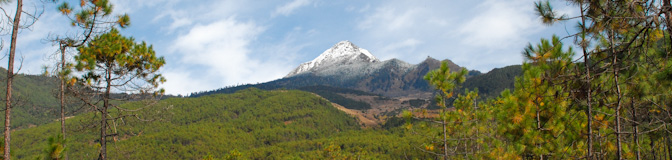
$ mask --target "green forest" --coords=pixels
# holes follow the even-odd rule
[[[248,88],[225,94],[206,94],[196,97],[161,97],[166,92],[159,86],[167,81],[159,70],[167,64],[164,57],[157,56],[152,45],[121,34],[119,30],[130,26],[130,17],[126,14],[114,15],[112,4],[106,0],[82,0],[80,4],[62,3],[57,7],[61,15],[69,18],[73,28],[81,31],[82,35],[57,37],[52,40],[64,57],[66,50],[76,51],[72,59],[60,58],[55,70],[39,75],[15,74],[13,63],[17,33],[26,19],[16,18],[10,23],[12,29],[8,68],[0,76],[5,82],[2,91],[5,115],[2,151],[4,159],[280,159],[672,159],[672,17],[671,0],[651,1],[568,0],[561,3],[578,9],[580,14],[572,17],[559,14],[548,1],[537,1],[530,4],[544,25],[571,24],[574,32],[565,37],[557,36],[546,37],[521,49],[522,64],[494,70],[489,76],[467,82],[468,70],[451,71],[447,63],[443,62],[440,68],[430,71],[424,78],[435,90],[432,108],[411,108],[376,127],[368,128],[361,126],[358,118],[331,105],[335,103],[353,110],[371,109],[367,103],[346,98],[343,94],[374,95],[369,93],[325,86],[304,87],[296,90],[281,89],[267,90]],[[20,18],[22,1],[18,0],[15,16]],[[409,101],[414,107],[426,102],[419,99]],[[11,3],[0,1],[4,8]],[[512,83],[514,89],[504,89]]]
[[[150,123],[131,118],[125,120],[123,124],[118,124],[111,144],[108,149],[110,159],[199,159],[207,157],[218,159],[233,157],[244,159],[353,159],[359,158],[374,159],[395,159],[401,157],[414,157],[423,159],[432,157],[412,148],[412,143],[418,143],[421,138],[408,135],[400,128],[386,130],[362,129],[354,118],[332,107],[330,102],[307,92],[292,90],[283,90],[267,91],[251,88],[232,94],[211,95],[197,98],[170,98],[155,104],[152,109],[142,111],[145,119],[153,119]],[[99,114],[87,113],[67,120],[68,133],[68,156],[84,159],[96,159],[99,146],[95,139],[97,133],[95,128],[90,128],[90,119],[100,116]],[[12,153],[13,157],[20,159],[33,159],[38,156],[45,157],[49,138],[57,135],[60,127],[58,123],[51,123],[38,127],[19,130],[14,133],[14,147],[21,148]],[[140,102],[127,103],[128,108],[138,107],[146,103]]]

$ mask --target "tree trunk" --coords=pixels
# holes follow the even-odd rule
[[[63,72],[65,68],[65,51],[66,47],[64,43],[61,43],[60,49],[61,51],[61,73],[59,73],[60,85],[60,91],[59,95],[61,111],[61,132],[64,142],[66,142],[65,117],[65,75],[62,75]],[[68,153],[64,152],[63,151],[64,157],[66,160],[68,159],[67,154]],[[63,148],[66,148],[66,143],[62,143]]]
[[[444,150],[444,160],[447,160],[448,158],[448,151],[447,138],[447,134],[446,123],[447,123],[445,118],[443,114],[441,118],[442,118],[443,134]],[[444,115],[445,113],[445,108],[444,110]]]
[[[670,160],[672,160],[672,140],[670,138],[671,135],[669,134],[668,133],[666,137],[667,143],[667,156],[668,156]],[[667,128],[668,125],[665,125],[666,130],[668,130],[668,126]]]
[[[655,159],[653,160],[657,159],[657,154],[654,141],[651,137],[649,137],[651,149],[651,157],[654,157],[650,159]]]
[[[101,126],[100,141],[101,147],[100,151],[99,160],[105,160],[106,158],[106,141],[107,133],[106,135],[107,123],[107,114],[108,114],[107,110],[110,104],[109,103],[111,88],[111,80],[112,82],[111,76],[111,72],[112,66],[108,64],[107,66],[105,78],[106,82],[106,88],[105,92],[103,96],[103,106],[100,112],[101,112]]]
[[[585,71],[585,79],[587,87],[586,97],[587,105],[586,113],[587,115],[587,131],[588,129],[587,143],[588,147],[587,148],[587,159],[592,159],[592,151],[593,143],[592,138],[593,140],[592,129],[592,104],[591,100],[592,98],[591,93],[592,95],[591,75],[589,61],[588,56],[589,56],[586,50],[587,49],[585,45],[581,44],[583,55]],[[583,4],[580,5],[581,11],[581,19],[583,25],[584,23],[585,26],[586,21],[584,13],[585,12]],[[583,27],[582,30],[582,36],[581,43],[588,43],[586,42],[585,41],[585,35],[587,32],[585,27]]]
[[[539,105],[536,105],[536,115],[535,113],[536,119],[535,117],[536,121],[536,129],[537,131],[541,131],[541,125],[540,114],[540,110]],[[540,160],[542,160],[544,159],[543,153],[541,153],[539,154]],[[541,148],[541,144],[539,143],[537,143],[536,146],[537,148]],[[535,95],[535,99],[539,98],[538,94],[536,97]],[[538,100],[533,100],[536,101]],[[540,102],[535,102],[538,103]]]
[[[618,56],[616,52],[613,40],[614,34],[613,30],[610,30],[609,40],[610,42],[610,46],[613,58],[612,61],[612,72],[614,76],[614,80],[617,98],[616,107],[616,124],[615,122],[616,128],[616,132],[617,152],[617,156],[619,160],[622,159],[622,152],[621,131],[621,119],[620,112],[622,104],[621,103],[622,96],[620,87],[619,82],[619,69],[620,69],[618,65]]]
[[[639,132],[638,130],[638,126],[637,122],[638,122],[636,109],[635,106],[634,99],[631,99],[631,102],[632,118],[634,122],[633,124],[632,122],[632,126],[634,130],[634,134],[633,138],[636,145],[636,150],[635,148],[636,154],[636,159],[639,160],[641,159],[641,153],[640,149],[641,149],[638,137]],[[652,148],[654,147],[652,146],[651,146]]]
[[[664,13],[667,26],[665,28],[669,31],[667,32],[672,33],[672,5],[670,1],[671,0],[662,0],[663,4],[662,9],[663,10],[662,12]],[[668,35],[668,37],[671,41],[672,39],[672,34]],[[670,158],[672,158],[671,156]]]
[[[17,7],[15,15],[13,22],[13,26],[11,40],[9,56],[8,60],[7,77],[6,101],[5,119],[4,142],[5,140],[4,156],[3,156],[5,160],[10,160],[10,137],[11,129],[10,131],[11,107],[11,97],[13,76],[14,76],[13,72],[14,59],[16,48],[16,42],[19,26],[20,28],[20,19],[22,11],[22,0],[17,0]]]

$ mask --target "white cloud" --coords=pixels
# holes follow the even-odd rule
[[[474,9],[480,11],[479,14],[472,18],[458,29],[460,36],[464,38],[463,44],[485,47],[496,49],[499,48],[508,48],[513,47],[517,44],[526,42],[525,36],[534,33],[542,28],[541,24],[536,21],[536,17],[533,13],[531,3],[527,1],[502,1],[490,0],[480,4]],[[520,7],[522,6],[529,6],[527,7]]]
[[[363,30],[375,28],[378,29],[383,29],[387,32],[391,32],[409,28],[416,24],[415,20],[417,20],[419,15],[417,9],[397,10],[396,8],[386,7],[380,7],[382,8],[377,8],[374,14],[365,18],[360,24],[359,22],[358,28]]]
[[[370,3],[369,5],[368,3],[367,5],[360,9],[359,12],[364,12],[369,11],[369,10],[371,7]]]
[[[310,0],[295,0],[282,6],[277,7],[275,11],[272,15],[273,16],[280,15],[287,16],[294,12],[297,9],[301,7],[306,6],[310,4]]]
[[[172,32],[179,28],[181,28],[189,25],[193,23],[194,22],[189,19],[184,17],[172,17],[173,21],[167,28],[168,32]]]
[[[129,14],[134,13],[138,11],[142,11],[140,9],[144,7],[156,7],[160,5],[164,6],[173,4],[177,2],[176,0],[139,0],[141,1],[135,0],[111,0],[111,4],[114,5],[114,12],[118,14],[128,13]],[[77,5],[79,5],[79,1],[77,1]]]
[[[177,37],[171,48],[173,53],[172,56],[179,56],[180,61],[175,64],[171,64],[175,68],[167,68],[165,74],[168,81],[165,86],[168,93],[175,94],[185,94],[198,91],[210,90],[236,84],[240,84],[258,82],[263,82],[284,76],[284,71],[289,70],[285,64],[277,62],[264,60],[262,57],[253,57],[250,47],[250,43],[265,29],[251,22],[240,22],[233,18],[230,18],[203,25],[197,25],[191,28],[188,33]]]
[[[418,63],[429,56],[439,59],[450,59],[462,66],[483,71],[488,71],[492,68],[521,63],[520,51],[527,43],[537,41],[540,33],[548,30],[539,21],[533,10],[533,1],[525,0],[511,0],[507,1],[495,0],[473,1],[416,1],[412,2],[396,0],[389,0],[375,5],[358,19],[357,28],[361,33],[359,46],[370,50],[375,55],[381,58],[397,58],[412,63]]]
[[[373,7],[363,10],[362,16],[358,18],[357,28],[362,34],[360,42],[362,42],[361,47],[369,49],[373,54],[383,60],[394,58],[400,59],[412,63],[417,63],[431,54],[431,56],[440,59],[446,58],[446,53],[442,51],[451,45],[448,39],[454,27],[460,21],[455,21],[453,12],[459,13],[462,8],[454,7],[458,4],[448,3],[445,1],[423,1],[419,2],[399,1],[386,1],[382,4],[377,4],[371,5],[379,7]]]
[[[202,1],[168,0],[139,1],[133,0],[111,0],[115,7],[115,13],[129,13],[133,24],[123,34],[152,43],[160,56],[164,56],[168,62],[163,71],[168,80],[164,86],[169,93],[186,94],[192,92],[211,90],[232,85],[267,81],[282,77],[304,60],[310,60],[339,40],[351,40],[361,47],[369,50],[376,56],[382,59],[396,58],[412,63],[418,63],[428,56],[440,59],[450,59],[462,66],[483,71],[521,62],[520,51],[529,42],[536,43],[540,37],[550,37],[549,30],[540,24],[533,12],[532,0],[436,1],[410,1],[400,0],[378,1],[355,1],[351,2],[302,0],[264,2],[231,0],[206,0]],[[23,31],[20,36],[18,53],[25,57],[23,73],[39,74],[42,65],[52,63],[45,61],[45,55],[55,52],[55,47],[41,41],[50,33],[62,33],[70,29],[67,20],[60,19],[53,7],[47,6],[45,14],[32,31]],[[559,13],[575,13],[576,7],[564,7],[564,1],[556,5]],[[6,59],[0,59],[0,65],[6,66]],[[554,33],[562,32],[565,28],[561,26]],[[4,41],[8,43],[8,36],[3,36]],[[281,19],[275,16],[288,16]],[[311,5],[317,9],[308,9]],[[570,29],[574,23],[568,23]]]
[[[386,54],[381,54],[381,57],[378,57],[379,59],[384,60],[401,57],[406,54],[413,53],[415,52],[418,45],[424,43],[421,41],[416,39],[410,38],[412,39],[408,39],[401,41],[391,43],[384,46],[381,51]]]

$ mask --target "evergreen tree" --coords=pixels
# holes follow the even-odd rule
[[[536,3],[538,13],[546,24],[575,19],[579,19],[578,33],[570,35],[581,48],[583,55],[583,65],[577,65],[572,73],[565,75],[570,78],[567,82],[574,85],[566,89],[575,98],[572,102],[578,107],[586,111],[587,118],[587,152],[585,156],[588,159],[642,159],[643,148],[651,151],[646,157],[661,157],[655,155],[666,151],[662,148],[657,150],[653,148],[656,142],[670,146],[672,142],[660,139],[656,140],[652,137],[664,137],[669,140],[669,130],[661,128],[668,128],[672,120],[669,115],[656,111],[661,110],[669,111],[669,87],[663,79],[654,78],[666,74],[663,67],[667,65],[672,38],[670,34],[670,16],[672,12],[669,0],[664,0],[660,2],[648,1],[569,0],[570,3],[580,8],[580,15],[576,17],[559,16],[553,11],[549,1]],[[667,131],[666,136],[655,136]],[[657,90],[651,90],[652,86],[657,86]],[[641,144],[645,140],[653,143]]]
[[[81,32],[73,37],[55,37],[52,41],[59,44],[60,58],[60,62],[56,65],[58,69],[58,76],[60,80],[59,91],[59,96],[61,111],[60,113],[61,117],[61,134],[65,140],[66,136],[65,119],[65,111],[66,105],[65,101],[66,97],[66,89],[74,90],[74,78],[69,76],[71,75],[73,64],[66,61],[66,52],[71,48],[76,48],[82,46],[98,33],[108,30],[115,25],[124,28],[131,24],[129,16],[125,14],[116,16],[116,19],[109,18],[113,10],[113,5],[107,0],[82,0],[80,3],[80,8],[77,13],[71,5],[67,1],[58,6],[58,11],[70,19],[70,24],[74,27],[79,28]],[[66,86],[69,82],[70,89]],[[66,153],[64,159],[68,159]],[[65,142],[62,147],[66,147]]]
[[[10,49],[8,57],[7,77],[6,90],[5,105],[4,138],[4,152],[3,159],[8,160],[10,159],[10,143],[11,133],[10,126],[12,102],[12,85],[14,74],[14,62],[16,47],[16,40],[18,32],[19,32],[21,15],[23,11],[23,0],[17,0],[17,6],[16,11],[12,25],[12,31],[11,36]]]
[[[442,128],[438,138],[430,135],[438,135],[433,133],[432,126],[428,126],[425,124],[421,125],[426,129],[426,131],[429,136],[429,143],[424,144],[424,151],[443,157],[443,159],[447,159],[454,152],[449,151],[449,134],[451,131],[448,125],[449,121],[449,111],[447,103],[453,97],[455,88],[466,80],[467,70],[463,69],[458,72],[451,73],[449,68],[446,62],[442,62],[441,67],[435,70],[428,72],[424,79],[428,81],[438,92],[435,98],[437,105],[441,107],[441,110],[436,120],[422,119],[431,123],[436,123],[440,124]],[[407,118],[411,118],[412,114],[409,112],[405,113]],[[435,150],[436,146],[440,146],[440,150]],[[408,124],[409,128],[413,124]],[[417,119],[421,119],[417,117],[413,117]]]
[[[542,39],[540,44],[535,46],[529,45],[522,54],[526,61],[523,65],[523,76],[517,78],[514,92],[505,91],[499,99],[497,118],[499,130],[507,144],[507,149],[524,158],[545,159],[552,158],[556,159],[579,158],[583,155],[581,151],[586,145],[582,140],[580,132],[584,124],[581,120],[585,119],[585,115],[572,107],[564,77],[573,65],[571,59],[573,53],[571,46],[568,51],[563,51],[563,46],[558,37],[553,36],[551,40]]]
[[[59,135],[50,137],[49,136],[47,148],[44,151],[45,157],[42,159],[47,160],[60,160],[65,159],[65,151],[67,151],[67,147],[66,149],[63,144],[67,143],[66,142],[62,135]]]
[[[106,147],[107,137],[116,134],[106,133],[110,122],[114,123],[120,117],[134,117],[139,118],[137,114],[125,115],[119,112],[130,110],[122,108],[111,103],[112,98],[110,93],[119,92],[134,94],[141,94],[153,92],[155,95],[164,93],[163,89],[155,91],[159,84],[165,82],[165,78],[157,72],[165,63],[164,57],[156,57],[155,53],[152,46],[148,46],[145,42],[139,43],[135,43],[133,38],[123,37],[118,30],[113,28],[107,33],[97,36],[85,45],[78,48],[79,55],[75,56],[75,61],[77,62],[76,69],[84,72],[82,79],[83,84],[95,91],[102,94],[103,105],[100,106],[94,103],[87,103],[100,113],[100,143],[101,147],[99,157],[99,159],[106,159]],[[112,115],[107,111],[112,107],[117,110],[116,115]]]

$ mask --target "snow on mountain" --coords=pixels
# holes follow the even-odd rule
[[[286,76],[284,77],[290,77],[292,76],[309,72],[318,72],[322,70],[326,70],[333,69],[333,67],[344,66],[359,66],[378,62],[380,61],[367,50],[359,47],[348,41],[341,41],[335,45],[331,48],[325,51],[315,59],[311,61],[303,63],[300,65]]]
[[[320,69],[313,72],[315,75],[324,77],[329,76],[337,76],[345,80],[349,79],[363,76],[367,76],[373,73],[378,72],[383,70],[381,69],[386,69],[390,71],[395,72],[405,73],[411,69],[414,66],[412,65],[397,59],[392,59],[384,61],[378,61],[367,63],[355,63],[343,65],[334,66]]]

